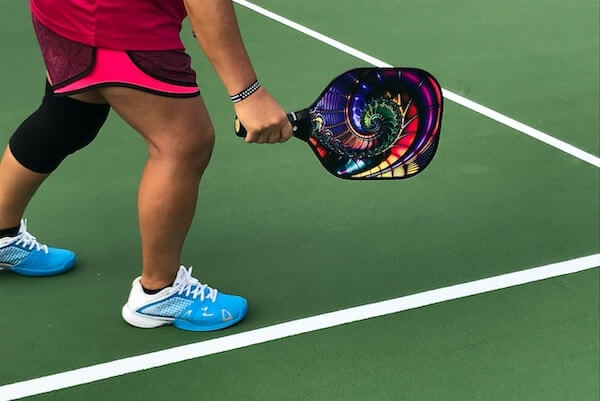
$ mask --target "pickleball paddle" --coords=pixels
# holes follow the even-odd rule
[[[413,68],[357,68],[341,74],[329,84],[310,107],[288,114],[295,137],[307,143],[327,171],[339,178],[357,180],[388,179],[402,179],[412,177],[425,169],[436,153],[440,134],[443,104],[442,91],[436,79],[426,71]],[[245,137],[247,133],[236,116],[234,126],[237,137]]]

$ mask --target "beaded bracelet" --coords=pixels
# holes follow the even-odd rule
[[[249,87],[238,93],[234,95],[231,95],[230,98],[233,103],[237,103],[247,98],[258,90],[261,86],[261,85],[257,79],[256,81],[249,86]]]

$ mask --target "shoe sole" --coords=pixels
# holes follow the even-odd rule
[[[239,317],[216,325],[202,326],[186,320],[180,319],[149,316],[133,311],[125,304],[122,309],[122,317],[127,323],[135,327],[142,328],[154,328],[170,324],[182,330],[191,331],[203,332],[220,330],[231,326],[239,322],[246,316],[248,308],[247,301],[243,307]]]
[[[47,266],[43,267],[30,268],[22,267],[11,267],[3,269],[23,276],[37,277],[54,276],[59,274],[64,273],[72,269],[75,266],[76,258],[75,255],[73,258],[68,260],[62,265],[57,267],[55,265],[51,268]]]

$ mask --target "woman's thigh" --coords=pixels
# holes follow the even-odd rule
[[[159,151],[162,155],[198,150],[197,147],[208,146],[212,147],[214,135],[212,125],[206,108],[201,96],[180,98],[157,95],[134,89],[114,86],[97,89],[100,94],[123,119],[143,136],[148,143],[151,151]]]

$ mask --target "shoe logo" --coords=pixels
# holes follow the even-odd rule
[[[233,316],[232,315],[228,310],[224,309],[221,310],[222,317],[222,321],[224,322],[228,321],[233,320]]]
[[[208,311],[208,307],[204,307],[200,309],[202,310],[202,316],[205,317],[210,317],[214,316],[214,313],[207,313]]]
[[[184,315],[183,314],[183,318],[187,318],[191,317],[192,312],[191,308],[190,310],[186,311]]]

